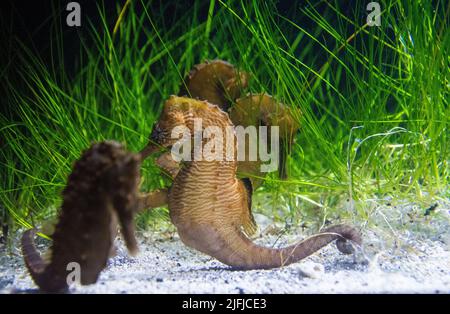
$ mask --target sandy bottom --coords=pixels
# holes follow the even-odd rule
[[[363,249],[350,256],[341,254],[332,244],[300,262],[280,269],[247,271],[234,271],[217,261],[183,246],[177,235],[158,232],[148,232],[139,234],[140,254],[134,258],[128,257],[122,243],[118,240],[118,254],[110,262],[95,285],[71,287],[70,293],[243,293],[450,293],[450,229],[448,209],[442,210],[439,215],[432,219],[418,215],[417,221],[408,221],[408,228],[396,228],[394,222],[398,223],[398,219],[385,214],[397,215],[395,211],[384,212],[379,208],[379,223],[369,228],[362,226],[365,243]],[[38,291],[25,270],[19,250],[8,252],[4,246],[0,251],[0,293],[32,293]],[[273,235],[263,232],[261,237],[255,240],[261,245],[278,247],[293,243],[306,235],[295,234]],[[258,220],[266,227],[272,223],[265,217],[258,216]],[[40,243],[39,248],[47,246]]]

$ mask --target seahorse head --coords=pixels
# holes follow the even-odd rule
[[[214,126],[223,129],[228,126],[232,126],[232,123],[228,115],[217,106],[207,102],[186,97],[171,96],[165,103],[159,119],[153,128],[150,138],[150,144],[140,153],[144,158],[154,152],[158,151],[162,148],[169,148],[177,142],[179,138],[173,135],[174,131],[177,127],[188,129],[192,135],[197,131],[196,126],[201,120],[201,131],[208,127]]]

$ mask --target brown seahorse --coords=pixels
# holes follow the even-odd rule
[[[245,128],[249,126],[266,126],[268,133],[267,141],[266,145],[269,146],[272,126],[277,126],[279,130],[280,145],[279,150],[279,164],[278,173],[280,178],[286,179],[286,168],[287,156],[291,151],[295,136],[298,132],[300,127],[299,123],[295,120],[293,115],[295,111],[291,108],[280,102],[275,100],[272,96],[263,93],[261,94],[250,94],[236,100],[234,105],[230,108],[229,113],[231,121],[237,126],[241,126]],[[267,174],[260,171],[261,160],[251,161],[247,157],[246,160],[238,162],[238,173],[245,177],[248,173],[254,189],[263,183],[261,179]]]
[[[299,111],[287,106],[265,93],[257,94],[251,94],[241,97],[242,93],[248,84],[249,74],[238,70],[231,64],[222,60],[214,60],[195,65],[193,69],[185,79],[180,89],[179,96],[188,95],[192,98],[197,98],[219,106],[223,110],[229,112],[231,120],[235,126],[241,126],[245,127],[252,126],[267,126],[269,138],[266,144],[270,144],[270,127],[279,126],[280,145],[279,154],[280,167],[278,169],[279,177],[285,180],[287,155],[290,154],[294,138],[300,127],[299,123],[294,118],[294,114],[300,115]],[[261,185],[262,179],[266,174],[260,171],[261,160],[250,161],[247,157],[246,161],[238,161],[238,175],[244,178],[248,177],[254,189]],[[159,166],[171,174],[176,173],[178,165],[165,154],[156,162]]]
[[[179,95],[208,101],[219,106],[222,110],[227,110],[231,103],[240,96],[242,91],[248,86],[249,74],[243,71],[240,71],[231,64],[222,60],[213,60],[195,65],[184,80],[180,90]]]
[[[226,157],[226,141],[220,153],[222,160],[194,160],[194,149],[191,153],[192,161],[184,161],[169,190],[168,198],[169,214],[184,244],[213,257],[226,264],[239,269],[266,269],[280,267],[301,260],[336,239],[337,247],[344,253],[351,253],[352,249],[347,240],[361,245],[361,237],[355,229],[346,225],[335,225],[298,243],[284,248],[274,249],[256,245],[246,236],[245,227],[251,224],[251,198],[243,181],[236,178],[237,165],[236,154],[228,161]],[[161,115],[151,134],[151,142],[159,144],[150,144],[141,153],[143,158],[159,150],[159,146],[170,148],[178,139],[171,139],[172,129],[176,126],[186,126],[194,135],[194,118],[202,119],[203,129],[213,125],[224,131],[228,127],[234,127],[228,115],[216,106],[206,102],[183,97],[171,96],[165,104]],[[231,145],[236,149],[236,139],[233,134]]]
[[[35,248],[33,239],[37,229],[31,229],[25,232],[22,237],[22,249],[25,263],[34,282],[43,290],[47,292],[63,292],[68,289],[67,277],[71,268],[67,269],[70,263],[75,262],[80,266],[80,283],[84,285],[95,283],[100,273],[105,268],[108,258],[115,252],[114,241],[120,224],[122,234],[129,252],[134,255],[137,251],[137,244],[134,234],[134,214],[145,205],[144,199],[138,194],[141,160],[139,155],[127,151],[121,144],[111,141],[106,141],[94,144],[82,154],[79,160],[75,163],[63,193],[63,202],[59,217],[59,221],[56,226],[51,247],[51,257],[48,263],[43,260]]]

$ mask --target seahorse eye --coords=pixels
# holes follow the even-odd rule
[[[164,141],[165,136],[165,132],[164,131],[160,126],[159,124],[156,124],[153,129],[152,132],[151,136],[151,140],[157,143],[162,143],[160,142]]]

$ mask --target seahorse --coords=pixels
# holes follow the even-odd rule
[[[70,263],[78,263],[80,272],[80,283],[84,285],[95,283],[101,271],[105,268],[108,258],[115,252],[114,241],[120,224],[122,234],[129,252],[134,255],[138,249],[134,233],[134,215],[145,205],[146,200],[138,192],[140,177],[140,168],[141,162],[140,155],[129,152],[119,143],[111,141],[107,141],[93,144],[90,148],[83,152],[79,160],[75,162],[66,186],[62,193],[63,201],[50,250],[51,254],[49,262],[44,261],[36,249],[33,238],[36,233],[36,229],[27,230],[22,237],[22,250],[25,263],[32,278],[41,290],[48,292],[66,292],[69,286],[67,278],[70,271],[75,270]]]
[[[231,64],[225,61],[216,59],[218,60],[207,61],[203,63],[195,65],[183,81],[179,94],[181,96],[187,96],[191,98],[197,98],[201,100],[205,100],[217,105],[222,109],[226,111],[234,100],[240,97],[242,91],[248,86],[249,74],[243,71],[240,71]]]
[[[266,144],[270,144],[270,128],[278,125],[280,134],[279,164],[278,173],[280,178],[286,179],[287,175],[286,167],[287,157],[290,152],[296,135],[301,127],[294,116],[300,117],[300,110],[290,107],[276,100],[271,96],[265,93],[242,95],[248,84],[250,76],[247,72],[235,68],[231,63],[221,60],[214,60],[195,65],[188,75],[183,81],[179,95],[204,100],[217,105],[221,109],[229,113],[234,126],[253,127],[264,126],[268,127],[268,140]],[[261,160],[250,161],[247,157],[246,161],[238,161],[238,175],[251,181],[253,190],[262,185],[262,180],[266,174],[260,171]],[[160,167],[173,176],[175,176],[179,165],[171,159],[169,154],[164,154],[156,161]]]
[[[243,97],[236,99],[235,104],[230,108],[229,113],[231,120],[235,126],[242,126],[245,128],[251,126],[266,126],[268,130],[267,144],[265,145],[269,146],[271,133],[271,128],[276,125],[279,129],[279,163],[278,174],[281,179],[286,179],[287,175],[286,165],[287,161],[287,155],[291,153],[291,148],[294,142],[295,137],[300,128],[298,121],[293,117],[295,110],[276,100],[271,96],[262,92],[261,94],[249,94]],[[250,178],[254,189],[262,184],[262,179],[266,174],[260,171],[261,160],[259,158],[255,161],[250,161],[247,157],[246,160],[238,162],[238,172],[241,176]],[[298,110],[296,114],[300,115]]]
[[[186,245],[213,257],[226,264],[238,269],[268,269],[284,266],[305,258],[329,243],[335,240],[339,250],[347,254],[352,252],[353,248],[348,241],[360,245],[362,241],[361,236],[355,228],[342,224],[329,227],[321,232],[295,244],[284,248],[269,248],[257,245],[249,239],[247,230],[251,230],[250,226],[254,223],[251,212],[251,194],[244,181],[237,178],[236,137],[233,132],[230,142],[223,140],[219,154],[223,158],[195,160],[195,149],[191,149],[191,160],[184,160],[175,178],[167,196],[170,218],[176,227],[182,241]],[[217,127],[225,133],[227,128],[234,127],[228,115],[217,106],[204,101],[184,97],[172,96],[164,104],[163,111],[152,132],[150,144],[140,152],[143,159],[164,147],[169,149],[180,139],[172,138],[171,133],[174,127],[183,126],[189,129],[191,136],[187,141],[194,141],[194,119],[201,119],[203,131],[209,127]],[[234,154],[231,159],[226,145],[232,145]],[[202,141],[203,152],[207,143]]]

